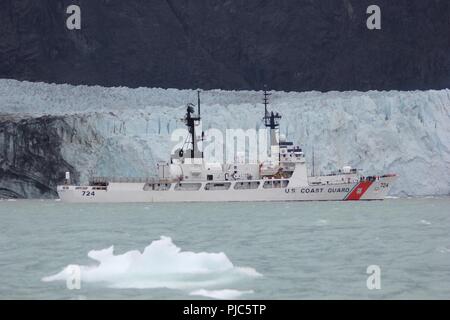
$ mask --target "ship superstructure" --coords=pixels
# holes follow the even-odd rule
[[[271,159],[250,163],[243,161],[237,161],[233,163],[208,163],[199,147],[199,142],[204,140],[204,133],[197,134],[197,129],[201,122],[201,104],[199,91],[197,107],[190,103],[186,106],[186,112],[183,121],[189,131],[183,146],[172,153],[168,162],[158,162],[157,167],[158,176],[154,178],[131,179],[105,178],[92,178],[88,185],[82,186],[71,185],[69,172],[64,183],[56,188],[62,201],[73,202],[202,202],[235,201],[312,201],[335,200],[381,200],[385,198],[397,176],[393,174],[362,176],[359,171],[348,166],[327,175],[309,175],[303,149],[288,140],[278,132],[282,115],[268,109],[270,94],[264,91],[264,116],[262,120],[269,133],[269,147]]]

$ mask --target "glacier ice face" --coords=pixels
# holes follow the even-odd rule
[[[365,174],[397,173],[401,176],[391,191],[391,195],[450,195],[450,90],[403,92],[304,92],[272,92],[269,106],[282,114],[281,131],[289,139],[302,146],[310,164],[313,147],[315,152],[316,171],[327,172],[346,165],[363,169]],[[56,128],[47,134],[58,135],[60,156],[79,174],[79,182],[86,182],[89,176],[150,176],[155,174],[155,163],[160,160],[167,160],[175,142],[170,141],[171,133],[177,128],[183,127],[181,120],[186,102],[196,102],[195,90],[160,89],[138,88],[139,89],[94,87],[21,82],[13,80],[0,80],[0,113],[18,121],[38,121],[45,115],[62,118],[70,128]],[[214,128],[240,128],[245,129],[262,127],[262,93],[253,91],[233,91],[211,90],[202,93],[203,129]],[[7,155],[14,150],[5,139],[1,131],[4,121],[0,120],[0,169],[11,168]],[[31,190],[22,193],[25,197],[36,196]],[[0,190],[4,181],[0,177]]]

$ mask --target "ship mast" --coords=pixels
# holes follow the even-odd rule
[[[198,114],[196,116],[194,109],[194,104],[188,102],[187,107],[186,114],[183,120],[188,128],[188,131],[190,135],[191,142],[192,148],[190,154],[190,158],[195,159],[199,154],[197,138],[195,130],[195,127],[199,125],[201,120],[200,111],[201,111],[200,102],[200,90],[197,90],[197,96],[198,100],[197,109]],[[200,157],[203,158],[203,152],[201,152]]]
[[[269,103],[268,100],[268,96],[272,95],[266,91],[266,86],[264,86],[264,98],[263,100],[265,108],[265,114],[264,118],[266,121],[266,125],[267,127],[268,112],[267,107]]]
[[[268,98],[271,94],[267,92],[266,87],[265,85],[264,87],[264,98],[263,100],[265,108],[264,123],[267,128],[270,128],[271,146],[272,147],[277,146],[278,148],[278,160],[280,161],[279,147],[280,149],[278,133],[279,122],[282,117],[279,113],[274,113],[273,111],[269,112],[268,109],[269,101],[268,103]]]
[[[283,117],[277,113],[273,114],[275,113],[273,111],[269,113],[267,106],[269,105],[268,98],[271,94],[266,91],[266,86],[264,89],[264,98],[263,100],[265,108],[265,115],[263,119],[265,123],[265,126],[273,130],[277,129],[279,126],[279,120]]]

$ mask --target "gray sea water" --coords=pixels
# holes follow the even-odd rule
[[[450,295],[450,198],[389,199],[377,202],[226,203],[218,204],[67,204],[55,201],[0,201],[0,299],[194,299],[207,297],[251,299],[449,299]],[[41,281],[46,277],[57,274],[70,264],[92,267],[81,272],[81,289],[68,290],[67,281]],[[369,290],[366,283],[369,276],[366,271],[369,265],[379,266],[381,288]],[[114,256],[97,252],[96,257],[103,255],[102,265],[87,256],[89,251],[104,249],[114,245]]]

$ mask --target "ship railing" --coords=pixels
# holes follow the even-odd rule
[[[106,185],[110,183],[164,183],[173,182],[166,179],[164,180],[160,179],[157,177],[93,177],[90,181],[91,186],[92,185]]]

